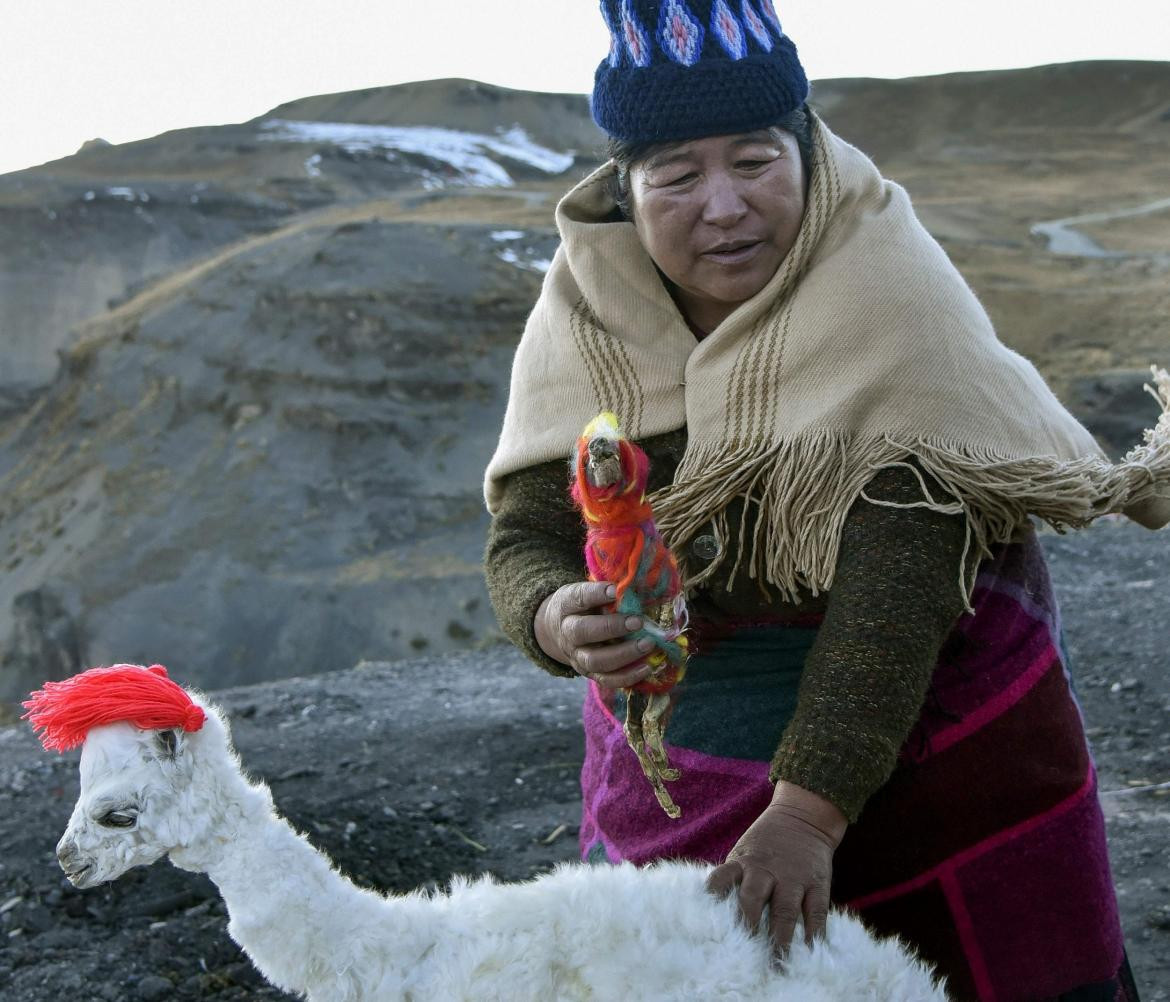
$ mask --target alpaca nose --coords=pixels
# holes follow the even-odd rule
[[[56,851],[57,858],[62,869],[67,871],[72,867],[69,865],[76,861],[78,853],[75,845],[65,837],[58,844]]]

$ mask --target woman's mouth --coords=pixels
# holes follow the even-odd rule
[[[753,257],[762,246],[762,241],[736,241],[728,244],[720,245],[701,254],[703,258],[719,264],[732,265],[744,262]]]

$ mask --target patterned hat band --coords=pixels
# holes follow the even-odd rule
[[[612,137],[628,141],[663,141],[750,130],[772,124],[807,100],[808,84],[794,45],[783,30],[771,0],[601,0],[601,10],[610,33],[610,51],[597,69],[591,104],[594,120]]]

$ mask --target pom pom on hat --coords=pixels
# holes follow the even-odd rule
[[[28,711],[21,718],[29,720],[46,749],[63,752],[81,745],[92,727],[125,721],[143,730],[180,728],[189,732],[199,731],[207,716],[182,687],[169,679],[166,668],[161,665],[143,666],[120,664],[109,667],[94,668],[62,681],[48,682],[21,705]]]
[[[750,131],[772,125],[807,101],[809,85],[792,40],[784,32],[771,0],[601,0],[601,11],[610,34],[610,52],[597,68],[590,107],[595,121],[610,137],[627,142],[671,141]]]

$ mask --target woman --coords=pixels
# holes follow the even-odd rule
[[[484,484],[493,522],[484,564],[501,626],[539,664],[556,675],[588,677],[582,852],[590,859],[700,858],[714,863],[711,890],[736,893],[748,924],[768,914],[770,934],[782,952],[800,918],[809,937],[822,931],[829,900],[856,908],[878,932],[899,934],[942,970],[956,999],[1136,999],[1121,939],[1091,761],[1067,678],[1050,584],[1028,515],[1069,526],[1121,509],[1153,528],[1170,521],[1170,417],[1124,465],[1112,467],[1026,361],[1000,345],[971,291],[914,217],[905,193],[806,111],[807,80],[768,0],[605,0],[612,49],[597,71],[592,113],[614,142],[614,159],[571,191],[556,209],[562,243],[516,354],[507,417]],[[605,613],[609,583],[583,581],[583,529],[568,500],[565,460],[582,428],[600,409],[614,410],[649,455],[656,513],[688,576],[693,655],[666,731],[681,819],[665,817],[621,733],[622,690],[646,676],[633,619]]]

